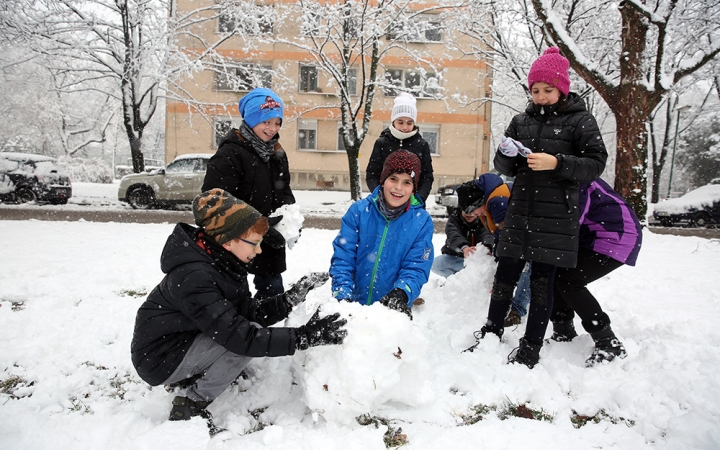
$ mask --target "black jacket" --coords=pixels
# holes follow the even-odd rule
[[[578,184],[596,180],[604,170],[607,154],[596,120],[586,109],[583,101],[573,92],[550,108],[529,104],[525,112],[514,117],[504,135],[517,140],[534,152],[545,152],[558,157],[557,169],[545,171],[534,171],[528,168],[527,159],[521,156],[509,157],[497,151],[494,158],[494,166],[501,173],[515,178],[508,209],[496,254],[501,257],[511,257],[528,261],[537,261],[561,267],[576,267],[579,227],[578,194]]]
[[[488,250],[492,250],[494,242],[493,234],[488,231],[478,219],[471,223],[466,222],[461,216],[461,212],[458,208],[453,215],[449,216],[445,227],[446,241],[441,250],[442,254],[464,257],[462,250],[463,246],[471,246],[484,245]]]
[[[384,163],[386,158],[393,152],[399,149],[405,150],[417,155],[421,163],[421,172],[416,194],[426,203],[434,180],[431,153],[429,145],[422,137],[419,131],[410,138],[403,140],[396,139],[387,127],[375,142],[366,170],[366,184],[371,192],[378,186]]]
[[[288,313],[283,295],[260,301],[252,299],[247,282],[247,273],[231,273],[219,268],[212,257],[196,243],[198,228],[179,222],[167,240],[161,256],[161,268],[166,275],[138,310],[131,347],[132,362],[141,378],[151,385],[161,384],[173,374],[199,333],[204,333],[233,353],[254,357],[293,355],[295,351],[295,334],[292,328],[264,328],[285,319]]]
[[[290,186],[289,164],[285,151],[277,144],[273,156],[265,163],[252,147],[250,143],[243,138],[236,129],[231,129],[221,142],[217,152],[210,159],[202,188],[203,192],[215,188],[221,188],[249,204],[266,217],[284,204],[295,204],[295,199]],[[286,261],[285,248],[272,248],[265,241],[261,246],[262,251],[248,268],[250,273],[262,275],[278,275],[286,270]]]

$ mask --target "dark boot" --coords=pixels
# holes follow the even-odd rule
[[[172,404],[173,404],[169,417],[170,421],[188,420],[192,417],[199,416],[205,419],[211,419],[212,415],[205,409],[213,402],[209,401],[195,401],[183,396],[176,396],[173,400]]]
[[[521,324],[521,317],[518,312],[514,309],[511,309],[511,310],[505,319],[504,326],[505,327],[510,327]]]
[[[569,342],[578,336],[574,326],[573,319],[568,321],[553,321],[553,333],[550,339],[557,342]]]
[[[592,338],[595,342],[595,348],[591,356],[586,361],[586,367],[591,367],[599,363],[609,362],[616,358],[625,358],[627,355],[625,348],[615,335],[609,325],[603,329],[597,332],[591,333]]]
[[[530,344],[524,337],[519,340],[519,347],[513,350],[508,357],[508,363],[518,363],[526,365],[528,368],[532,369],[539,361],[539,353],[543,344]]]

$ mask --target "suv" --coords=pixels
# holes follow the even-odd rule
[[[166,166],[150,172],[126,175],[120,180],[118,195],[120,201],[129,203],[134,209],[146,209],[157,206],[184,204],[191,204],[196,195],[200,194],[207,167],[208,161],[212,155],[208,154],[188,154],[179,156]]]
[[[440,205],[445,207],[448,216],[452,215],[458,206],[458,199],[456,189],[462,184],[461,183],[457,184],[446,185],[440,186],[436,194],[435,199],[436,204]]]
[[[72,188],[70,178],[57,167],[55,158],[42,155],[24,153],[4,152],[0,154],[0,201],[17,203],[38,202],[48,202],[52,204],[66,204],[72,195]]]

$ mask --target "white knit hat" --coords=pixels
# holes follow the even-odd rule
[[[407,117],[412,118],[416,123],[417,117],[416,99],[409,93],[401,92],[394,100],[394,104],[391,115],[391,122],[400,117]]]

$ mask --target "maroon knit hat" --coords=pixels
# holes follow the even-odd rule
[[[560,50],[556,47],[550,47],[537,59],[533,63],[528,74],[528,88],[532,89],[532,85],[538,82],[545,82],[555,87],[567,96],[570,90],[569,63],[568,59],[560,55]]]
[[[406,173],[410,175],[413,181],[414,187],[413,192],[416,192],[418,186],[421,167],[420,159],[414,154],[405,150],[397,150],[389,155],[385,160],[382,172],[380,178],[379,183],[381,186],[389,176],[396,173]]]

